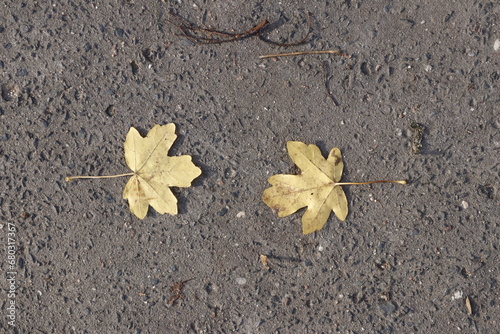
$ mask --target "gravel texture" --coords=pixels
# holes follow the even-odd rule
[[[10,281],[2,280],[0,332],[24,333],[497,333],[500,325],[500,160],[500,30],[500,5],[494,1],[137,1],[5,1],[0,2],[0,242],[0,270],[7,279],[15,272],[15,297],[9,297]],[[345,223],[331,216],[324,229],[308,236],[301,235],[301,212],[281,219],[260,200],[270,175],[295,171],[285,149],[288,140],[317,144],[325,155],[333,146],[342,149],[345,164],[344,181],[407,179],[409,185],[380,184],[344,187],[351,209]],[[131,125],[144,134],[155,124],[176,123],[178,136],[171,155],[190,154],[203,173],[190,188],[176,189],[180,213],[176,216],[156,214],[152,209],[142,222],[132,215],[121,195],[127,178],[65,182],[65,176],[127,173],[122,144]],[[225,44],[194,44],[166,21],[169,10],[195,24],[228,32],[244,32],[266,18],[273,24],[267,38],[281,42],[299,40],[307,31],[307,12],[311,12],[312,34],[303,46],[277,47],[253,37]],[[261,59],[257,56],[273,53],[341,48],[349,57],[314,55]],[[15,265],[8,263],[9,230],[15,227]],[[7,308],[15,300],[14,328]],[[328,95],[326,84],[338,105]]]

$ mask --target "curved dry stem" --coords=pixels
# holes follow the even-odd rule
[[[316,51],[305,51],[286,53],[276,54],[272,54],[259,56],[260,59],[277,57],[288,56],[304,55],[319,54],[329,54],[346,56],[347,55],[340,50],[318,50]]]
[[[113,178],[127,176],[131,176],[135,174],[132,171],[131,173],[127,173],[115,175],[96,176],[73,176],[67,177],[64,179],[68,182],[78,179],[94,179]]]
[[[336,185],[363,185],[377,183],[394,183],[406,185],[406,181],[404,180],[377,180],[379,181],[360,182],[346,182],[336,183]]]

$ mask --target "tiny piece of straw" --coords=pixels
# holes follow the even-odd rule
[[[67,177],[64,179],[68,182],[78,179],[97,179],[110,178],[114,178],[126,176],[131,176],[135,174],[132,172],[130,173],[128,173],[116,175],[95,176],[73,176]]]
[[[376,183],[393,183],[402,184],[404,185],[408,183],[404,180],[377,180],[379,181],[360,182],[341,182],[334,184],[337,185],[364,185]]]
[[[265,55],[259,56],[260,59],[277,57],[288,56],[306,55],[319,54],[329,54],[346,56],[347,55],[340,50],[317,50],[315,51],[304,51],[287,53],[275,54]]]

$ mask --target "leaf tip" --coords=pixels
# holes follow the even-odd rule
[[[147,215],[147,210],[145,214],[133,212],[133,213],[138,219],[143,220]]]
[[[324,224],[320,226],[315,225],[310,223],[305,223],[303,220],[302,223],[302,231],[303,235],[311,234],[312,233],[320,230],[323,228]]]

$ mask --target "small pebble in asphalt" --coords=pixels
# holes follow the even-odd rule
[[[500,51],[500,39],[496,39],[493,46],[495,52],[496,51]]]
[[[242,285],[246,284],[247,280],[245,278],[239,277],[235,279],[235,280],[237,284]]]

